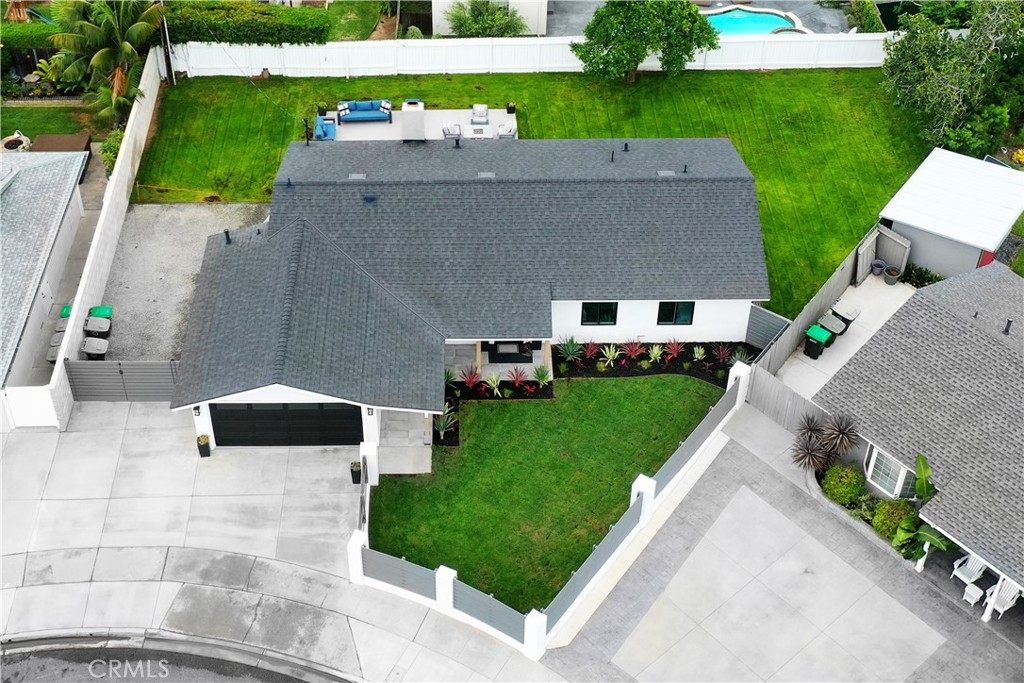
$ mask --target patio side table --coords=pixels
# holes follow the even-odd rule
[[[963,596],[963,600],[968,602],[974,607],[980,598],[984,595],[984,591],[975,584],[971,583],[966,584]]]

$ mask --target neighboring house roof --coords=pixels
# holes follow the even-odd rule
[[[299,330],[274,325],[270,343],[281,344],[280,334],[307,359],[339,352],[332,345],[348,346],[376,363],[395,364],[397,355],[415,357],[425,365],[406,368],[396,394],[378,390],[371,375],[366,386],[328,372],[320,392],[368,404],[438,410],[443,406],[442,347],[438,347],[427,375],[427,358],[419,356],[443,339],[539,339],[551,337],[552,300],[625,300],[768,299],[769,291],[753,178],[728,140],[628,140],[464,141],[460,149],[440,140],[406,145],[396,142],[291,144],[276,180],[267,233],[227,246],[221,236],[211,240],[203,266],[182,364],[188,377],[193,367],[206,365],[203,376],[179,383],[175,404],[188,404],[273,382],[302,387],[275,373],[235,370],[228,347],[256,337],[267,322],[247,315],[246,309],[289,289],[286,264],[266,256],[250,281],[220,276],[222,253],[254,249],[302,226],[326,245],[303,295],[314,296],[315,284],[343,277],[353,268],[378,289],[376,296],[402,303],[398,310],[420,322],[408,328],[382,315],[372,320],[347,305],[348,296],[340,285],[332,315],[321,317]],[[242,297],[238,305],[222,305],[215,315],[232,317],[211,331],[198,318],[210,314],[208,301]],[[328,329],[331,345],[314,344]]]
[[[995,263],[919,290],[896,313],[813,398],[827,411],[853,414],[864,437],[912,469],[918,453],[928,457],[940,494],[921,511],[925,517],[1024,586],[1024,496],[1020,495],[1024,465],[1024,280],[1001,264]],[[1003,334],[1008,317],[1015,319],[1008,335]]]
[[[5,384],[29,314],[48,262],[53,245],[85,164],[87,153],[14,153],[0,154],[0,253],[2,257],[0,276],[0,377]]]
[[[931,153],[881,211],[882,217],[992,252],[998,249],[1024,210],[1024,172],[936,148]]]

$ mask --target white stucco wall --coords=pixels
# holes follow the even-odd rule
[[[47,263],[26,322],[18,348],[7,377],[7,386],[25,386],[34,363],[42,347],[47,346],[52,329],[47,324],[51,307],[56,304],[62,305],[69,302],[56,302],[56,297],[70,251],[75,239],[83,212],[83,206],[79,190],[76,186],[65,212],[57,234],[54,240]]]
[[[912,241],[909,261],[947,277],[969,272],[977,267],[982,251],[981,249],[894,221],[892,231]]]
[[[751,300],[704,300],[695,302],[692,325],[657,325],[657,316],[659,301],[618,301],[617,320],[615,325],[581,325],[583,301],[552,301],[552,335],[555,340],[572,335],[577,341],[622,342],[634,339],[647,342],[661,342],[672,338],[689,342],[720,341],[731,342],[744,341],[746,334]]]
[[[511,9],[517,10],[522,17],[527,26],[526,35],[546,35],[548,0],[509,0],[508,4]],[[434,35],[451,35],[451,30],[445,15],[455,0],[432,0],[432,26]]]

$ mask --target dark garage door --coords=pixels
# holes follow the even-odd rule
[[[211,417],[217,446],[276,446],[281,445],[304,446],[335,445],[358,445],[362,440],[361,408],[350,404],[335,403],[331,404],[210,404]]]

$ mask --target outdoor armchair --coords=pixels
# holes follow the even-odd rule
[[[1004,579],[1001,584],[994,585],[987,590],[986,595],[986,605],[991,603],[994,610],[998,612],[1000,620],[1005,611],[1013,606],[1016,602],[1021,593],[1021,589],[1012,582]]]
[[[966,555],[953,562],[953,569],[950,578],[958,578],[966,584],[974,583],[981,576],[985,569],[985,565],[980,559],[973,555]]]

